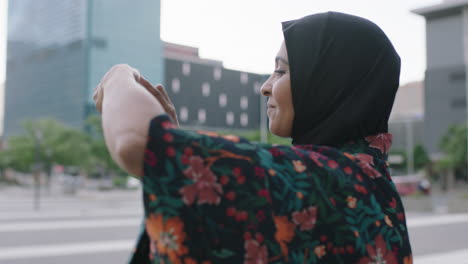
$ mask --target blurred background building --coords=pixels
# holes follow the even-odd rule
[[[139,5],[123,0],[108,1],[104,0],[81,1],[69,0],[9,0],[8,21],[7,66],[5,92],[5,102],[4,135],[7,137],[18,133],[22,130],[20,121],[45,117],[57,119],[72,127],[83,128],[88,115],[93,113],[92,93],[95,86],[103,75],[112,65],[125,62],[141,70],[150,81],[163,81],[164,69],[162,57],[162,46],[159,35],[159,23],[160,2],[153,0],[140,0]]]
[[[225,69],[220,61],[199,58],[198,48],[169,43],[164,43],[160,40],[159,1],[145,0],[138,5],[122,0],[115,1],[97,0],[92,1],[56,0],[35,1],[31,0],[10,0],[9,15],[5,121],[5,137],[22,132],[21,124],[22,120],[46,117],[54,118],[76,128],[84,128],[85,121],[89,115],[96,114],[92,100],[93,89],[107,70],[113,65],[119,63],[127,63],[136,68],[153,84],[163,83],[177,108],[179,114],[181,125],[195,127],[245,129],[258,129],[260,122],[260,99],[259,92],[262,81],[267,78],[262,75]]]
[[[435,154],[439,152],[438,144],[440,139],[452,124],[457,124],[466,122],[467,115],[466,102],[466,93],[467,89],[466,74],[468,58],[468,0],[449,0],[440,4],[413,10],[413,12],[425,17],[426,23],[427,69],[424,84],[424,111],[425,115],[424,122],[424,144],[430,153]]]

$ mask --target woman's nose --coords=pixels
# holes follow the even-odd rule
[[[272,85],[271,84],[269,80],[265,81],[261,87],[261,89],[260,90],[262,95],[266,96],[270,96],[271,94]]]

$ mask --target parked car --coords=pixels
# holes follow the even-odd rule
[[[402,196],[420,193],[427,195],[430,194],[431,185],[428,179],[422,174],[416,174],[412,175],[392,176],[393,181],[396,186],[397,190]]]

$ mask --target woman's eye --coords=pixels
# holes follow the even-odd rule
[[[282,70],[275,70],[274,72],[278,75],[282,75],[286,73],[286,71]]]

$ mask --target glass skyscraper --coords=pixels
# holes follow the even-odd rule
[[[7,70],[5,90],[5,116],[4,133],[6,137],[22,132],[21,121],[45,117],[57,119],[72,127],[83,128],[88,115],[94,113],[92,98],[93,89],[107,70],[114,64],[127,63],[139,69],[142,74],[153,83],[164,83],[164,69],[160,36],[160,0],[139,0],[137,4],[131,1],[123,0],[10,0],[8,14]]]

